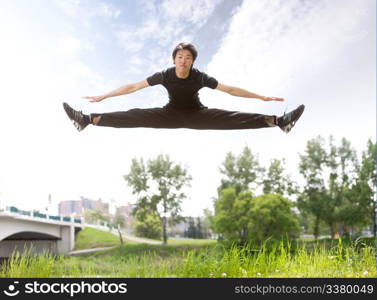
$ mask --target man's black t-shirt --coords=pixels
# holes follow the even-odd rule
[[[183,79],[177,77],[175,71],[175,67],[172,67],[160,72],[158,72],[147,78],[147,81],[150,86],[161,84],[167,89],[169,96],[169,102],[168,107],[172,107],[177,109],[194,110],[204,108],[203,104],[200,102],[198,92],[201,88],[206,87],[214,89],[218,86],[218,81],[214,78],[209,76],[205,73],[193,68],[187,78]]]

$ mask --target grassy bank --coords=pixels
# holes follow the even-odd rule
[[[300,242],[296,244],[284,243],[266,244],[259,246],[250,244],[243,247],[225,247],[213,241],[187,240],[171,240],[171,245],[151,245],[126,242],[124,246],[119,245],[110,250],[93,253],[75,257],[61,256],[54,257],[47,254],[36,256],[15,256],[0,270],[0,277],[243,277],[247,278],[260,277],[376,277],[375,254],[372,240],[347,242],[340,240],[331,240],[316,242]],[[87,238],[87,245],[103,246],[103,244],[93,243]],[[97,238],[99,233],[89,232]],[[120,242],[114,240],[114,245]]]
[[[112,233],[103,231],[88,227],[82,230],[77,234],[75,244],[74,250],[90,249],[95,248],[101,247],[116,246],[120,244],[119,239],[120,238],[113,234]]]
[[[109,232],[103,231],[88,227],[80,231],[77,236],[74,250],[91,249],[101,247],[120,246],[119,236],[115,234]],[[176,246],[181,245],[195,245],[202,246],[207,245],[216,244],[216,240],[200,239],[195,239],[173,238],[168,238],[168,244]],[[124,238],[125,244],[130,245],[137,244],[136,242]],[[156,240],[148,239],[142,238],[147,241],[156,242]]]

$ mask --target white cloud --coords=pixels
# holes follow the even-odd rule
[[[66,14],[71,17],[80,18],[84,19],[91,18],[99,17],[112,18],[116,19],[122,14],[121,10],[115,7],[113,4],[104,2],[100,0],[89,0],[91,1],[85,0],[55,0],[54,3]]]
[[[80,0],[55,0],[56,5],[58,5],[63,11],[63,12],[72,17],[78,16],[80,12]]]
[[[116,33],[116,35],[123,49],[127,52],[136,53],[140,51],[143,48],[144,44],[142,38],[141,38],[139,33],[138,33],[133,29],[129,28],[131,29],[125,29]]]
[[[166,0],[162,1],[147,1],[143,2],[142,23],[133,25],[132,27],[127,26],[120,30],[116,34],[119,42],[125,51],[134,54],[138,54],[143,60],[148,62],[148,72],[152,72],[160,69],[164,66],[171,63],[170,52],[166,52],[166,48],[171,49],[179,42],[184,41],[190,42],[197,30],[205,24],[217,5],[219,4],[220,0],[214,1],[205,0],[197,1],[187,1],[183,2],[174,0]]]
[[[95,15],[100,15],[112,18],[118,18],[122,11],[116,8],[112,5],[107,3],[100,3],[97,10],[94,12],[96,12]]]
[[[82,43],[79,39],[71,37],[65,37],[67,38],[63,38],[56,41],[56,51],[59,56],[63,56],[68,58],[72,58],[78,55],[80,51],[81,49],[82,51]]]
[[[208,72],[215,74],[225,83],[251,87],[256,92],[270,94],[289,89],[297,88],[292,85],[298,77],[308,79],[319,72],[349,44],[365,37],[365,31],[361,29],[363,8],[359,1],[316,1],[315,5],[310,1],[291,0],[287,1],[269,0],[271,1],[245,1],[234,18],[219,50],[208,65]]]
[[[178,23],[187,22],[196,26],[199,27],[203,25],[211,14],[216,6],[220,1],[206,0],[199,1],[193,0],[183,2],[179,0],[164,0],[161,5],[161,14],[162,18],[168,20],[173,23]],[[179,27],[172,27],[176,30],[179,30]]]

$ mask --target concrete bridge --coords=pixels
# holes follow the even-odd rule
[[[71,217],[51,216],[36,212],[24,211],[14,207],[8,207],[4,210],[0,211],[0,257],[9,257],[15,251],[23,253],[26,248],[31,249],[31,253],[35,254],[47,251],[51,253],[58,254],[67,253],[74,248],[75,240],[75,235],[84,227],[81,219]]]

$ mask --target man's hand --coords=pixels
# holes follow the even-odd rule
[[[262,99],[264,101],[280,101],[280,102],[284,101],[284,98],[273,97],[269,97],[263,96]]]
[[[85,96],[81,98],[87,99],[91,102],[99,102],[107,98],[107,97],[103,95],[101,96]]]

